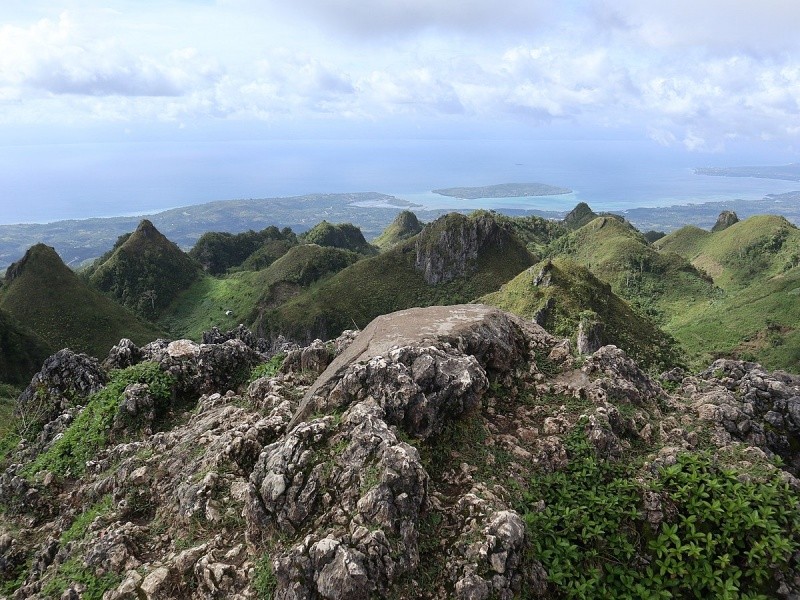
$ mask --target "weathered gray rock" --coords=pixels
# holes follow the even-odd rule
[[[142,351],[129,339],[123,338],[120,342],[111,349],[108,356],[103,363],[104,367],[109,370],[114,369],[123,369],[131,366],[137,364],[142,361],[143,355]]]
[[[101,389],[107,382],[106,372],[101,368],[97,360],[84,354],[77,354],[68,349],[63,349],[47,359],[39,372],[35,374],[28,386],[19,397],[15,409],[15,416],[27,433],[34,433],[42,426],[82,400]]]
[[[755,363],[724,359],[719,359],[697,377],[707,384],[699,387],[695,378],[687,378],[684,385],[692,390],[691,401],[700,419],[716,423],[733,438],[758,447],[770,454],[778,454],[794,474],[800,473],[800,454],[796,450],[800,445],[800,377],[777,371],[770,373]]]
[[[722,231],[726,229],[739,221],[737,214],[732,211],[726,210],[721,212],[718,218],[711,231],[714,232]]]
[[[476,270],[478,256],[482,249],[491,245],[502,246],[506,240],[503,229],[489,214],[471,218],[456,213],[452,213],[441,217],[436,221],[427,225],[418,236],[415,247],[416,254],[415,267],[422,272],[426,283],[433,285],[447,282]]]
[[[307,392],[290,426],[296,425],[317,409],[327,406],[344,407],[353,393],[364,397],[370,393],[356,388],[365,384],[367,379],[372,378],[378,386],[377,373],[384,369],[385,357],[390,359],[385,368],[409,375],[417,387],[429,385],[442,386],[444,381],[435,381],[441,374],[437,369],[452,361],[462,361],[463,365],[449,364],[451,377],[457,377],[457,369],[463,368],[472,373],[477,365],[493,377],[508,377],[519,371],[529,372],[533,367],[530,358],[534,348],[550,350],[558,341],[537,325],[523,320],[495,308],[477,304],[404,310],[376,318],[358,336],[328,367]],[[434,351],[426,358],[420,350],[408,350],[389,356],[391,351],[404,347],[444,347],[437,362]],[[397,377],[389,384],[395,388],[412,385],[405,377]],[[391,377],[386,373],[382,376],[388,382]],[[472,369],[467,368],[467,362],[474,365]],[[443,360],[444,353],[451,357]],[[471,363],[470,356],[477,362]]]

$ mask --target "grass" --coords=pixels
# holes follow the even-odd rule
[[[749,218],[719,232],[711,233],[693,228],[684,228],[662,239],[655,245],[660,249],[679,253],[707,271],[721,290],[711,298],[684,299],[682,306],[676,305],[665,328],[681,341],[693,366],[701,368],[716,357],[727,356],[759,361],[769,369],[781,368],[796,372],[800,367],[800,333],[797,328],[800,318],[800,303],[796,302],[800,285],[800,231],[782,217],[764,215]]]
[[[502,233],[503,242],[486,244],[473,264],[473,272],[448,282],[432,285],[426,283],[422,273],[415,266],[417,237],[405,241],[378,256],[358,261],[335,275],[309,288],[274,310],[265,311],[261,325],[262,332],[281,332],[300,339],[328,338],[335,337],[344,329],[356,327],[363,328],[375,317],[406,308],[453,304],[470,301],[498,288],[532,263],[531,256],[519,241],[511,233]],[[429,239],[426,243],[435,244],[435,239]]]
[[[161,371],[156,363],[145,362],[113,373],[107,386],[98,392],[90,396],[84,409],[61,436],[49,448],[26,467],[24,472],[29,478],[41,471],[48,470],[63,476],[78,476],[84,472],[86,463],[109,443],[111,429],[125,388],[132,383],[146,383],[150,389],[150,393],[156,401],[156,409],[163,408],[172,393],[173,377]]]
[[[23,260],[16,276],[2,288],[0,295],[0,308],[6,310],[18,321],[24,323],[40,337],[49,347],[56,348],[68,347],[77,352],[85,352],[96,357],[105,357],[111,347],[125,336],[141,346],[162,335],[161,330],[137,317],[88,285],[65,265],[52,248],[39,244],[30,249]]]
[[[581,320],[598,321],[603,324],[602,344],[614,344],[622,348],[645,368],[651,367],[664,370],[678,363],[679,359],[673,340],[661,330],[652,319],[635,311],[612,291],[610,286],[596,278],[588,269],[568,258],[558,258],[548,263],[544,262],[531,267],[506,284],[498,291],[482,297],[480,301],[507,310],[525,318],[534,318],[539,313],[539,322],[549,331],[558,336],[571,337],[574,343]],[[546,285],[534,285],[535,278],[546,268],[548,281]]]
[[[117,587],[122,580],[121,576],[115,573],[107,573],[98,576],[92,568],[85,565],[77,558],[71,558],[58,566],[54,575],[44,583],[41,593],[48,598],[59,598],[64,590],[74,583],[79,583],[85,586],[85,590],[81,594],[82,600],[102,600],[104,593]]]
[[[350,251],[311,244],[306,244],[293,247],[267,267],[259,271],[241,271],[222,277],[202,276],[172,304],[159,321],[160,325],[176,336],[200,341],[203,332],[216,326],[223,330],[229,330],[241,323],[250,325],[258,319],[259,307],[269,307],[280,303],[319,279],[330,275],[357,261],[361,256]]]

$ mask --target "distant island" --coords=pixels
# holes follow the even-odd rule
[[[694,169],[694,173],[700,175],[732,177],[749,177],[771,179],[794,181],[800,181],[800,163],[792,163],[792,164],[777,166],[750,166],[728,167],[702,167]]]
[[[538,196],[560,195],[572,193],[571,189],[539,183],[507,183],[502,184],[478,187],[456,187],[431,190],[434,193],[445,196],[463,199],[484,199]]]

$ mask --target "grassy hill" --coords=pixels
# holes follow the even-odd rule
[[[531,256],[509,227],[503,227],[489,213],[477,213],[467,217],[454,212],[426,226],[420,234],[375,257],[358,261],[335,275],[313,286],[272,310],[265,310],[258,324],[260,333],[267,335],[282,333],[301,340],[335,337],[345,328],[364,327],[376,316],[409,307],[459,303],[472,300],[496,289],[533,263]],[[442,282],[429,284],[429,275]]]
[[[158,337],[163,333],[153,325],[143,321],[89,285],[65,265],[53,248],[39,244],[29,249],[23,258],[8,269],[4,286],[0,292],[0,308],[6,311],[17,321],[37,334],[49,347],[58,349],[66,347],[103,358],[112,346],[125,336],[138,344],[144,344]]]
[[[559,258],[545,261],[527,269],[496,291],[481,298],[480,302],[493,305],[526,318],[533,319],[557,336],[570,337],[574,344],[579,324],[599,324],[598,330],[601,344],[613,344],[623,349],[643,366],[664,370],[680,362],[674,341],[650,319],[636,312],[612,291],[610,285],[601,281],[583,266],[568,258]]]
[[[214,326],[229,329],[241,323],[251,324],[258,320],[262,311],[289,299],[314,282],[338,271],[364,257],[351,251],[311,244],[302,244],[293,247],[267,267],[258,271],[242,271],[218,278],[205,275],[198,279],[190,288],[180,295],[164,313],[158,322],[173,335],[199,340],[203,332]]]
[[[751,217],[714,233],[687,226],[656,242],[655,248],[679,254],[710,275],[722,291],[712,302],[699,304],[673,316],[671,330],[691,355],[704,362],[719,356],[733,356],[761,362],[769,368],[800,369],[800,246],[800,231],[782,217],[766,215]]]
[[[350,223],[333,224],[323,220],[301,236],[301,240],[305,243],[338,248],[373,256],[377,250],[367,242],[359,228]]]
[[[422,230],[423,226],[414,213],[406,210],[399,213],[389,226],[380,235],[371,242],[381,250],[386,250],[407,239],[417,234]]]
[[[569,256],[588,269],[600,279],[610,284],[614,292],[626,300],[640,312],[658,318],[668,332],[670,318],[695,302],[713,299],[718,294],[709,278],[677,253],[660,252],[647,242],[646,238],[628,223],[616,218],[601,216],[569,234],[558,239],[551,245],[551,256]]]
[[[187,289],[200,273],[200,266],[156,229],[150,221],[144,219],[130,236],[123,236],[109,255],[102,257],[86,271],[86,275],[92,284],[134,312],[148,319],[155,319],[174,299],[181,291]]]
[[[55,350],[50,347],[33,332],[25,328],[14,319],[5,310],[0,310],[0,383],[13,384],[27,384],[34,373],[38,371],[44,361]]]
[[[204,270],[213,275],[220,275],[232,268],[241,266],[245,261],[250,260],[249,270],[256,270],[267,266],[298,242],[296,236],[288,227],[281,230],[273,225],[258,232],[251,230],[237,234],[226,232],[208,232],[203,234],[189,252],[189,256],[202,265]]]

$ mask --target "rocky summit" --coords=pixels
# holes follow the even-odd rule
[[[102,361],[65,351],[48,360],[19,401],[36,408],[38,419],[5,459],[0,482],[0,578],[7,598],[84,598],[123,599],[210,598],[341,599],[630,597],[798,597],[800,593],[800,480],[800,376],[766,371],[754,363],[721,359],[697,375],[675,369],[657,377],[646,373],[617,346],[604,346],[587,356],[576,356],[568,340],[555,337],[534,323],[481,304],[406,310],[376,318],[366,329],[271,356],[263,343],[244,330],[205,336],[206,343],[161,340],[140,348],[125,339]]]

